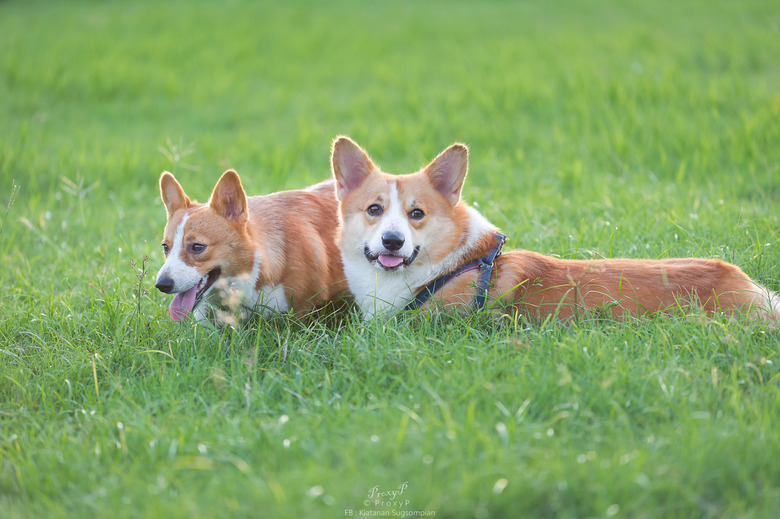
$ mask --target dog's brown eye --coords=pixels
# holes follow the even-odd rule
[[[369,215],[373,216],[377,216],[382,215],[383,211],[382,207],[378,204],[373,204],[368,207],[367,212]]]
[[[170,247],[166,244],[164,242],[162,245],[165,257],[166,256],[168,256],[170,251],[169,248]]]
[[[198,243],[193,243],[190,247],[191,252],[195,254],[197,254],[201,253],[206,249],[206,245]]]
[[[418,220],[422,219],[425,215],[425,213],[420,209],[414,209],[409,213],[409,217],[414,220]]]

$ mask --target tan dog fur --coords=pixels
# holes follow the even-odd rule
[[[460,199],[460,194],[468,167],[468,149],[462,144],[453,144],[420,172],[404,175],[389,175],[380,171],[358,145],[344,136],[333,141],[332,164],[340,206],[341,233],[339,240],[349,287],[367,317],[379,312],[400,310],[432,280],[454,271],[461,265],[487,254],[494,247],[496,228]],[[656,260],[634,259],[569,260],[545,256],[529,250],[504,251],[496,260],[491,279],[490,298],[537,320],[552,316],[564,319],[579,313],[608,308],[612,315],[639,315],[671,310],[680,306],[698,305],[707,312],[747,311],[762,318],[780,320],[780,297],[754,282],[737,266],[717,260],[690,258]],[[390,269],[370,259],[368,239],[376,233],[392,203],[401,204],[399,214],[407,214],[408,226],[396,218],[395,226],[418,251],[412,262]],[[471,270],[451,279],[433,298],[440,306],[472,305],[479,270]],[[366,208],[373,204],[381,205],[383,213],[380,217],[369,215]],[[412,220],[411,215],[415,207],[425,213],[424,218]]]
[[[241,318],[254,310],[267,315],[291,310],[297,314],[305,313],[346,291],[339,253],[334,239],[337,222],[337,205],[332,181],[323,182],[307,189],[247,197],[237,172],[229,170],[219,179],[207,204],[192,202],[172,174],[165,172],[160,177],[161,196],[167,211],[163,245],[170,254],[158,275],[158,289],[163,278],[174,284],[169,293],[182,293],[208,278],[208,273],[218,269],[220,276],[194,305],[197,320],[219,321],[220,316],[240,314]],[[206,247],[201,252],[195,244]]]

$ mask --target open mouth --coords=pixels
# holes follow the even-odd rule
[[[204,295],[219,277],[221,272],[220,268],[215,268],[200,280],[195,286],[188,290],[176,294],[170,306],[170,313],[171,317],[174,321],[179,322],[191,314],[193,310],[200,302]]]
[[[392,271],[400,269],[403,266],[409,266],[415,259],[419,252],[419,246],[415,247],[412,254],[407,258],[393,253],[387,254],[371,254],[368,246],[364,246],[364,255],[369,262],[374,263],[386,271]]]

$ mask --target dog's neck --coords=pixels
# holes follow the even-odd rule
[[[466,207],[467,217],[465,225],[461,228],[458,243],[444,259],[433,264],[423,265],[396,273],[381,273],[360,255],[348,254],[342,251],[342,257],[349,285],[357,303],[361,308],[365,318],[372,318],[376,313],[401,310],[413,299],[417,293],[434,280],[456,270],[469,261],[487,255],[495,245],[495,235],[499,230],[474,208]]]
[[[457,245],[442,261],[419,273],[410,285],[415,287],[415,293],[437,278],[455,271],[463,265],[473,260],[487,255],[495,245],[495,235],[498,231],[497,227],[491,223],[480,213],[472,207],[466,207],[468,218],[468,228],[461,234],[461,239]]]

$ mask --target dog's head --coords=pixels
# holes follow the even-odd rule
[[[170,307],[171,318],[178,321],[190,314],[193,310],[209,293],[218,279],[250,270],[252,263],[252,253],[240,245],[246,240],[249,215],[246,196],[236,171],[229,170],[218,180],[208,204],[201,204],[191,201],[173,175],[167,172],[163,173],[160,179],[161,196],[167,211],[167,219],[162,246],[166,260],[157,277],[155,286],[162,292],[175,295]]]
[[[332,150],[332,169],[337,184],[336,191],[340,203],[341,233],[340,237],[343,254],[352,259],[361,257],[381,271],[394,272],[438,263],[458,245],[468,228],[468,214],[459,196],[468,170],[468,148],[462,144],[453,144],[436,157],[431,163],[416,173],[395,176],[381,172],[363,149],[348,137],[339,137],[334,142]]]

